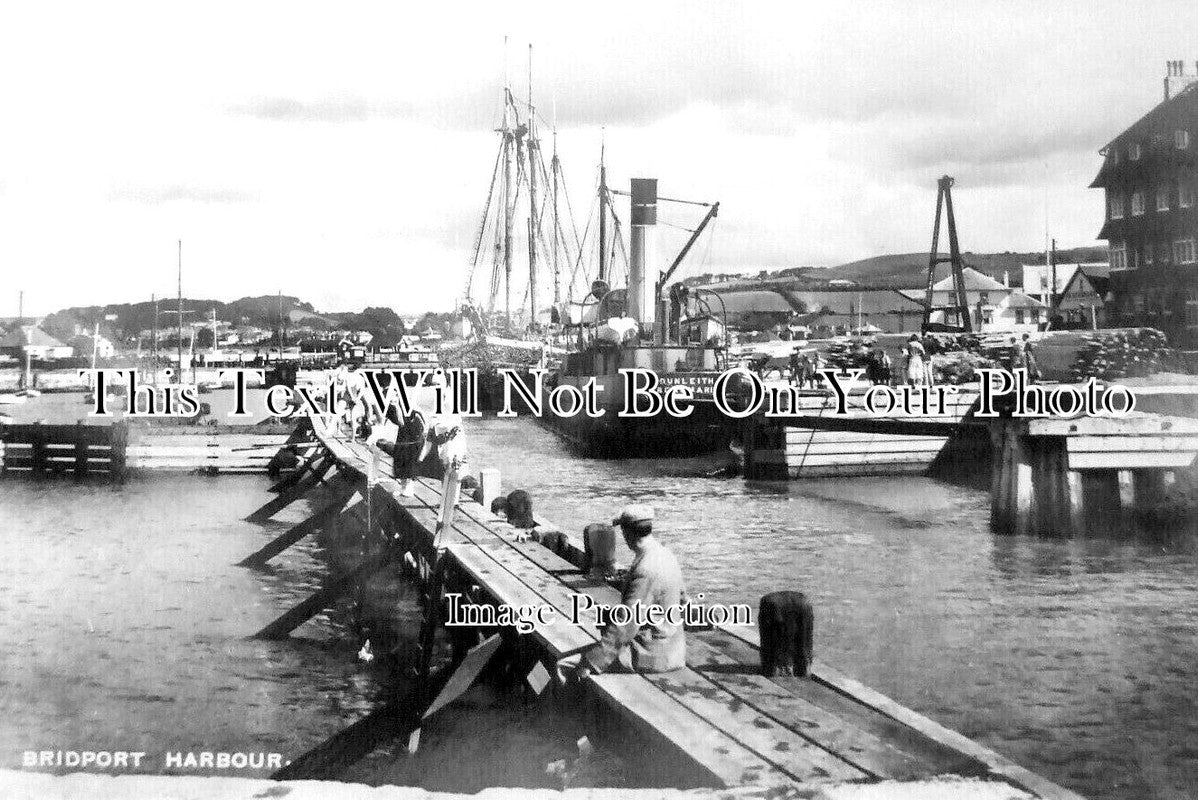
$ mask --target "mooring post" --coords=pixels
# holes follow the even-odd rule
[[[785,676],[806,676],[813,660],[813,637],[814,619],[813,608],[804,593],[796,591],[781,591],[768,594],[760,599],[758,621],[760,636],[761,673],[766,677]]]
[[[500,495],[501,491],[501,478],[500,471],[495,468],[482,468],[479,473],[479,480],[482,493],[481,504],[484,508],[489,509],[492,501]]]

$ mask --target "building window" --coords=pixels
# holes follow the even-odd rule
[[[1141,159],[1142,151],[1140,142],[1130,143],[1128,147],[1129,159],[1133,161],[1137,161]]]
[[[1015,309],[1015,323],[1019,325],[1024,324],[1024,313],[1023,309]]]
[[[979,292],[979,302],[983,304],[988,304],[989,302],[988,292],[981,291],[983,292]]]
[[[1123,219],[1124,213],[1124,200],[1122,195],[1118,193],[1111,193],[1108,203],[1109,207],[1109,218],[1113,220]]]
[[[1186,293],[1185,306],[1185,324],[1187,328],[1194,329],[1198,329],[1198,289],[1188,289]]]
[[[1177,149],[1188,149],[1190,140],[1189,131],[1185,130],[1177,130],[1175,133],[1175,145]]]
[[[1131,195],[1131,211],[1133,216],[1142,216],[1145,212],[1145,197],[1143,191],[1137,191]]]
[[[1193,186],[1184,180],[1178,180],[1179,207],[1184,208],[1188,208],[1194,205],[1194,193]]]
[[[1111,270],[1123,270],[1127,269],[1126,246],[1126,242],[1119,242],[1117,243],[1112,243],[1109,252],[1109,262]]]
[[[1174,262],[1180,264],[1188,264],[1195,263],[1196,259],[1195,237],[1189,238],[1175,241],[1173,246],[1174,252]]]
[[[1169,210],[1169,187],[1165,185],[1158,187],[1156,194],[1156,210],[1159,212],[1164,212]]]

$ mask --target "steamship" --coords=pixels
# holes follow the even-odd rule
[[[719,335],[705,339],[693,325],[684,324],[684,320],[714,315],[702,296],[680,284],[664,292],[672,276],[708,223],[716,216],[719,204],[703,204],[709,211],[668,269],[655,274],[649,271],[654,259],[654,235],[657,224],[657,179],[632,179],[627,288],[611,290],[602,278],[593,283],[591,300],[579,324],[580,348],[569,353],[541,390],[546,395],[559,385],[570,385],[582,390],[594,379],[598,406],[605,413],[597,418],[584,413],[560,417],[547,410],[539,420],[585,455],[603,458],[686,457],[727,450],[735,430],[735,421],[718,411],[711,397],[716,378],[727,365],[727,349],[721,325]],[[625,381],[632,379],[618,370],[632,368],[650,369],[657,374],[660,390],[680,384],[692,388],[691,415],[677,418],[665,412],[646,417],[619,416],[625,405]],[[604,169],[600,171],[600,215],[606,215],[610,201]],[[602,258],[607,249],[605,241],[600,246],[600,274],[607,272]],[[600,232],[607,229],[601,216]]]

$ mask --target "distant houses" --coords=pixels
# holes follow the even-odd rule
[[[74,354],[74,348],[54,338],[35,325],[28,324],[15,327],[0,339],[0,353],[17,359],[24,359],[27,351],[30,358],[37,360],[54,360],[71,358]]]

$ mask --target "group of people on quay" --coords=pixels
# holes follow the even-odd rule
[[[944,349],[934,336],[911,333],[901,350],[899,369],[895,369],[895,359],[879,344],[861,344],[855,360],[864,367],[866,380],[872,385],[932,385],[936,383],[933,357]],[[799,389],[820,389],[824,380],[819,373],[829,365],[817,349],[804,350],[797,348],[789,355],[787,379]],[[1025,332],[1020,339],[1012,335],[1009,344],[1010,361],[1009,369],[1026,369],[1029,380],[1035,380],[1038,375],[1033,343]]]

